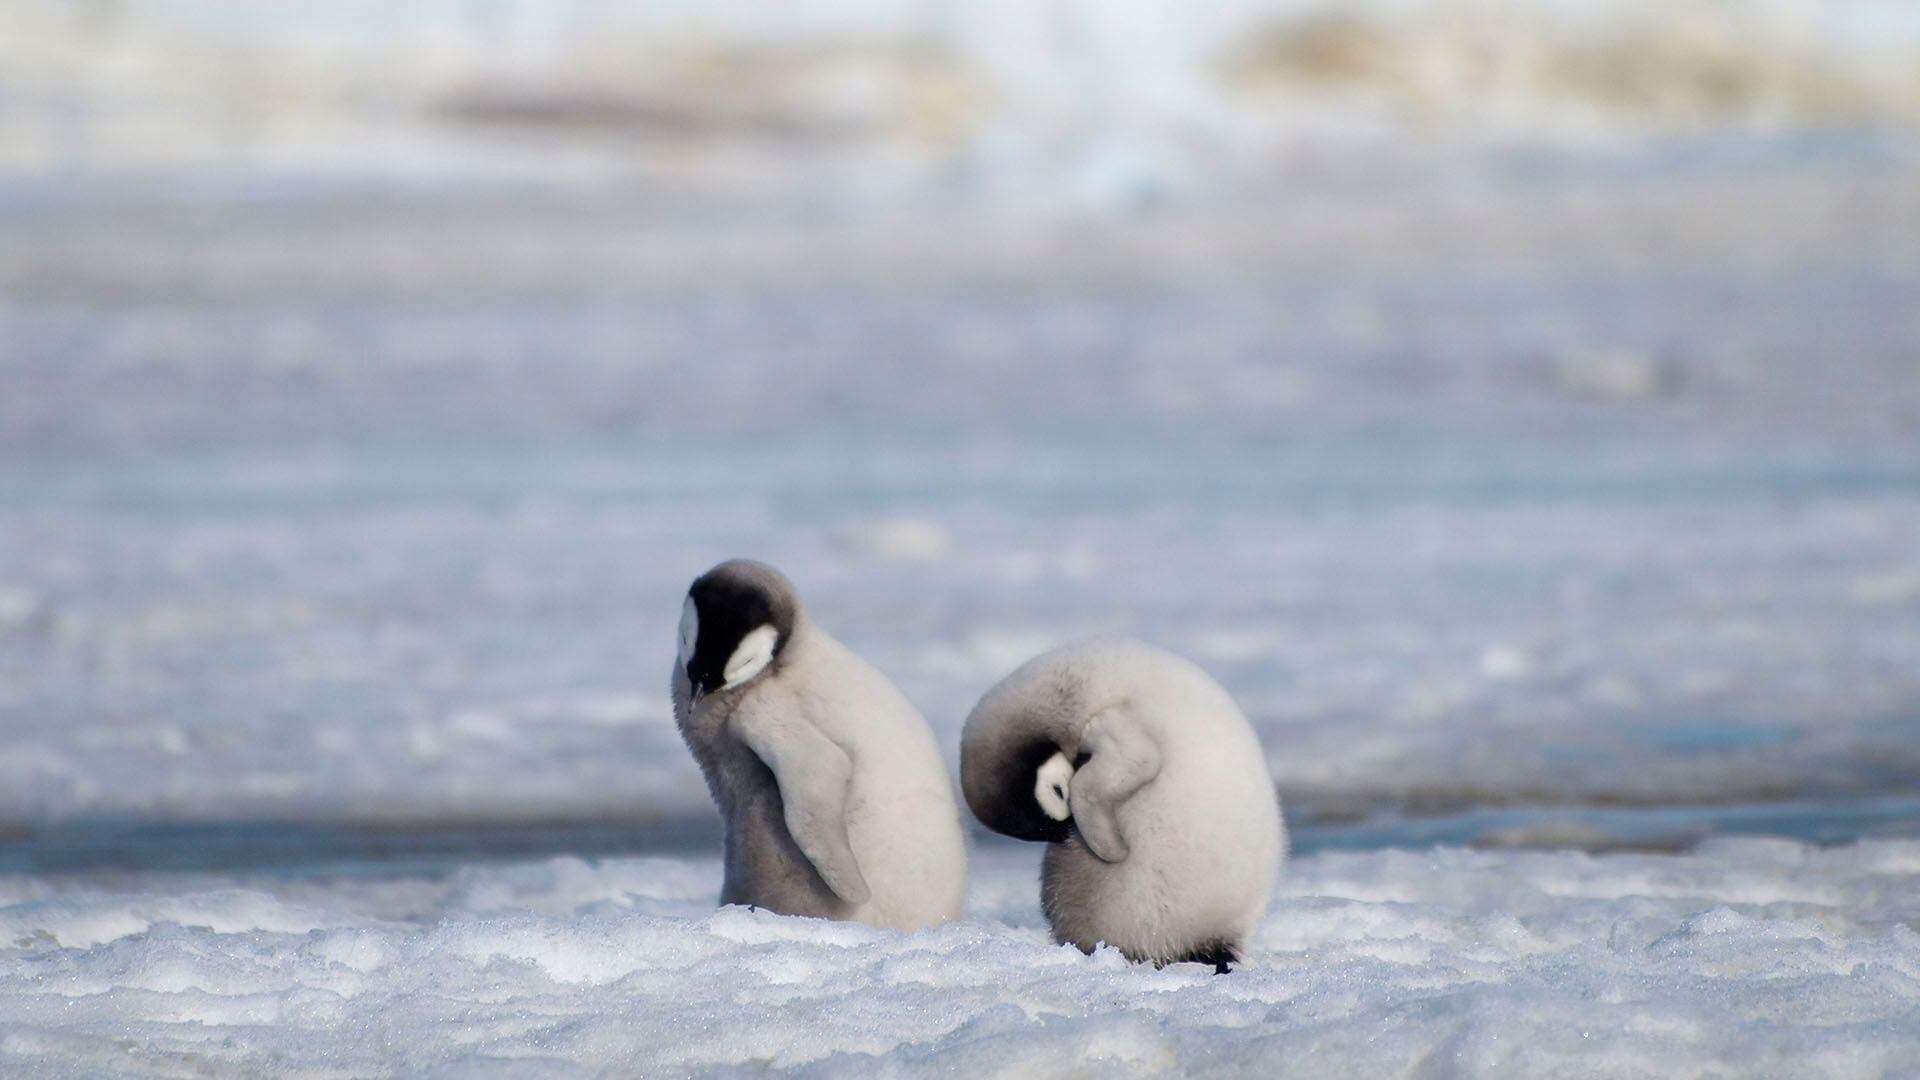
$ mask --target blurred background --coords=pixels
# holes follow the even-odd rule
[[[1677,849],[1724,830],[1821,839],[1920,834],[1920,2],[1909,0],[1222,0],[1206,3],[811,0],[780,5],[592,0],[4,0],[0,18],[0,868],[180,866],[712,846],[718,826],[665,694],[683,589],[714,561],[749,554],[785,568],[824,625],[891,675],[926,713],[951,761],[972,701],[1020,661],[1068,637],[1123,632],[1185,652],[1222,679],[1256,722],[1302,848],[1433,843]]]

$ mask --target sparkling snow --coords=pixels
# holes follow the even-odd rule
[[[1714,1072],[1873,1077],[1920,1068],[1920,841],[1874,841],[1824,850],[1780,840],[1722,839],[1686,855],[1477,852],[1450,848],[1314,854],[1291,863],[1248,963],[1225,977],[1196,964],[1152,971],[1104,949],[1090,957],[1049,943],[1037,909],[1035,852],[996,844],[977,851],[968,920],[911,935],[732,908],[713,911],[719,871],[712,858],[553,859],[392,878],[132,874],[97,878],[0,877],[0,1072],[20,1074],[575,1075],[795,1068],[820,1074],[1143,1075],[1172,1070],[1249,1075],[1509,1074],[1696,1075]]]

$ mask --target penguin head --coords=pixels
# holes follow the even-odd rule
[[[683,605],[679,634],[679,662],[686,674],[694,701],[712,693],[738,688],[768,670],[789,643],[799,614],[798,596],[791,583],[776,569],[752,560],[736,559],[719,564],[693,582]]]
[[[1064,753],[1057,751],[1037,768],[1034,789],[1034,798],[1041,812],[1047,817],[1058,822],[1065,822],[1071,818],[1070,785],[1075,766]]]
[[[977,818],[991,830],[1022,840],[1064,842],[1071,834],[1071,780],[1076,767],[1064,749],[1048,738],[1027,737],[992,746],[963,742],[962,785],[967,802]]]

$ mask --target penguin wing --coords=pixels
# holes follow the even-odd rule
[[[753,717],[736,714],[732,725],[743,742],[765,763],[774,775],[782,800],[785,824],[789,834],[829,888],[844,901],[858,905],[869,900],[872,894],[851,848],[846,827],[846,806],[853,765],[845,752],[805,719],[792,717]]]
[[[1121,833],[1116,816],[1121,805],[1160,773],[1161,753],[1153,737],[1121,707],[1113,707],[1098,714],[1082,732],[1081,753],[1089,755],[1086,763],[1073,773],[1070,783],[1070,807],[1074,826],[1089,849],[1101,860],[1112,863],[1123,861],[1129,855],[1129,845]]]

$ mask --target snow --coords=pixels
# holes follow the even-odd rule
[[[1006,844],[979,847],[966,921],[909,935],[714,905],[720,870],[711,855],[469,864],[449,873],[369,876],[248,875],[0,876],[0,1072],[60,1075],[271,1072],[277,1075],[496,1074],[552,1076],[772,1068],[821,1075],[1155,1073],[1354,1075],[1417,1070],[1476,1074],[1697,1075],[1717,1072],[1872,1077],[1920,1067],[1920,841],[1871,841],[1827,850],[1779,840],[1716,840],[1686,855],[1477,852],[1453,848],[1310,854],[1289,865],[1247,965],[1224,977],[1196,964],[1157,970],[1050,944],[1037,908],[1037,851]]]
[[[1920,432],[1918,196],[1911,143],[1871,133],[1645,144],[1630,151],[1330,143],[1295,161],[1275,196],[1066,224],[954,205],[951,220],[880,221],[810,204],[691,225],[647,194],[444,185],[399,192],[258,176],[15,185],[0,238],[0,1074],[414,1075],[793,1070],[845,1073],[1525,1073],[1882,1075],[1920,1070],[1920,722]],[[1260,733],[1300,847],[1243,971],[1147,970],[1050,946],[1036,908],[1036,852],[981,845],[966,923],[908,936],[711,908],[719,884],[712,805],[670,721],[665,686],[687,582],[729,555],[764,557],[794,578],[817,618],[903,686],[949,753],[977,695],[1037,651],[1083,633],[1133,634],[1193,656],[1237,697]]]
[[[1907,830],[1920,762],[1920,580],[1914,277],[1911,185],[1863,198],[1858,222],[1804,253],[1795,221],[1761,219],[1748,262],[1683,228],[1662,238],[1714,252],[1684,274],[1604,252],[1574,271],[1470,248],[1480,212],[1384,249],[1343,270],[1227,265],[1196,281],[1037,266],[1009,285],[939,265],[909,282],[739,282],[732,264],[691,266],[691,285],[542,285],[536,271],[582,238],[562,228],[479,303],[426,280],[367,295],[333,282],[222,287],[180,251],[148,300],[22,274],[0,309],[11,348],[0,351],[0,643],[0,819],[16,827],[123,820],[435,822],[710,820],[706,790],[673,729],[664,692],[685,585],[723,556],[755,555],[785,569],[823,624],[899,682],[952,755],[962,718],[985,688],[1039,650],[1084,633],[1128,633],[1192,656],[1234,693],[1261,732],[1277,782],[1307,821],[1533,806],[1635,843],[1685,844],[1700,822],[1622,823],[1616,811],[1803,801],[1793,835],[1830,840]],[[1561,375],[1568,358],[1624,352],[1684,373],[1659,394],[1596,394]],[[1705,220],[1722,199],[1747,212],[1748,184],[1682,176],[1652,185]],[[1524,182],[1484,194],[1486,214],[1555,214]],[[1821,833],[1817,821],[1883,798],[1909,808]],[[29,269],[68,257],[15,234],[11,251]],[[1474,842],[1530,823],[1504,819],[1438,839]],[[1854,174],[1843,170],[1806,190],[1845,194]],[[482,240],[486,207],[452,206]],[[258,227],[236,212],[227,225],[253,245]],[[358,231],[352,201],[328,211]]]
[[[7,0],[0,8],[20,31],[0,40],[0,61],[19,73],[0,112],[0,166],[59,174],[188,166],[383,176],[396,181],[476,173],[511,182],[565,176],[761,191],[797,176],[851,199],[963,187],[998,205],[1045,213],[1129,214],[1271,179],[1260,170],[1304,133],[1482,132],[1571,141],[1630,139],[1650,131],[1789,130],[1806,124],[1911,126],[1919,96],[1920,16],[1895,0],[1540,0],[1494,5],[1472,0],[1226,0],[1174,8],[1137,2],[927,3],[922,0],[837,0],[787,5],[774,17],[759,3],[673,1],[639,6],[606,0],[504,0],[473,8],[434,0],[277,5],[244,9],[206,0],[129,0],[104,8],[36,0]]]

